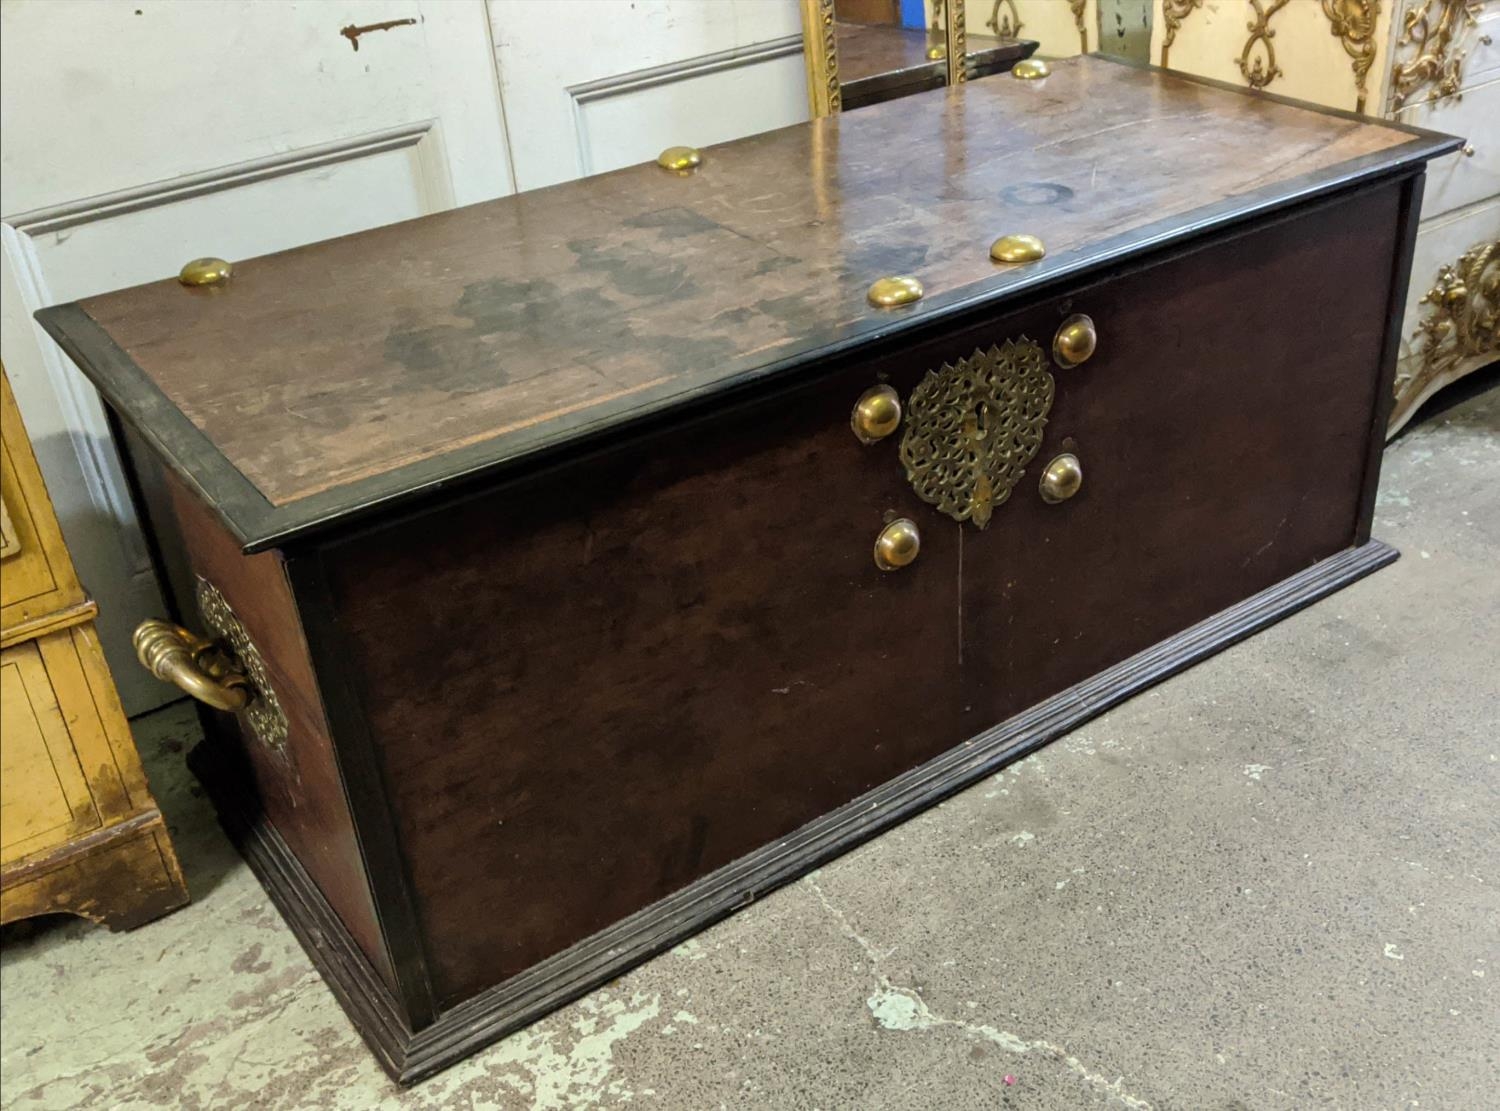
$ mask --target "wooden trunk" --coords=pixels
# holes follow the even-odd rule
[[[240,264],[225,283],[194,289],[169,281],[43,312],[40,319],[100,388],[132,443],[142,497],[190,624],[224,639],[256,692],[245,713],[221,714],[197,761],[232,831],[386,1068],[407,1082],[445,1066],[1145,687],[1396,558],[1368,534],[1423,165],[1454,141],[1087,57],[1059,64],[1045,81],[987,80],[711,149],[686,176],[646,166]],[[866,286],[892,271],[920,277],[926,297],[893,310],[867,304]],[[1046,258],[1016,265],[991,261],[989,243],[1006,231],[1042,236]],[[899,426],[872,437],[854,407],[882,387],[903,407]],[[909,566],[877,567],[876,536],[899,525],[921,536]],[[1078,360],[1081,315],[1098,343]]]

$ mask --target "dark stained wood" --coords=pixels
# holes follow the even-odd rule
[[[678,178],[649,165],[237,264],[235,278],[223,289],[187,290],[168,282],[89,300],[84,307],[212,444],[296,526],[326,494],[339,494],[331,512],[412,490],[420,461],[438,464],[422,481],[458,466],[485,465],[807,359],[838,344],[873,339],[968,303],[1099,263],[1128,241],[1172,239],[1337,182],[1357,166],[1382,170],[1447,149],[1446,140],[1226,92],[1178,77],[1085,57],[1059,64],[1046,82],[979,80],[955,95],[933,93],[712,148],[698,173]],[[892,314],[865,305],[867,283],[891,271],[916,273],[930,293],[919,306]],[[1043,234],[1052,254],[1035,267],[999,268],[985,253],[995,235],[1015,229]],[[176,460],[206,490],[217,485],[199,460]],[[64,317],[42,314],[57,334],[66,331]]]
[[[925,30],[904,28],[900,26],[840,19],[836,24],[839,76],[842,87],[898,71],[931,71],[941,80],[946,71],[946,62],[928,59],[927,54],[931,47],[945,45],[944,33],[940,31],[930,35]]]
[[[877,378],[857,367],[828,383],[737,412],[731,429],[712,421],[377,534],[356,538],[325,556],[350,668],[358,675],[426,931],[437,997],[451,1005],[968,737],[983,725],[958,705],[956,524],[924,523],[923,575],[880,572],[873,563],[873,542],[888,517],[918,509],[889,453],[859,445],[847,426],[853,400]],[[914,365],[892,379],[904,395],[920,373]]]
[[[508,977],[1062,689],[1353,543],[1401,189],[1389,185],[905,352],[897,351],[802,390],[567,467],[399,526],[357,536],[326,554],[328,574],[409,863],[439,1003],[454,1003]],[[1101,332],[1100,354],[1079,369],[1056,371],[1058,397],[1042,449],[1022,485],[984,532],[931,511],[908,488],[893,439],[865,448],[848,431],[848,411],[865,387],[887,378],[904,397],[927,370],[994,342],[1029,335],[1044,342],[1071,311],[1090,311]],[[919,521],[924,549],[913,568],[883,575],[870,558],[874,535],[892,515]],[[1071,447],[1085,462],[1085,493],[1061,507],[1042,504],[1034,485],[1045,459]]]
[[[835,7],[836,16],[840,22],[851,21],[858,23],[871,24],[899,25],[901,17],[900,8],[900,0],[836,0]]]
[[[1382,369],[1375,384],[1376,400],[1372,408],[1372,423],[1358,513],[1357,543],[1364,543],[1370,538],[1386,437],[1390,435],[1391,414],[1396,401],[1394,383],[1397,362],[1402,338],[1401,331],[1425,185],[1425,175],[1408,179],[1398,227],[1395,232],[1399,246],[1396,264],[1392,270],[1386,310],[1386,330],[1379,365]]]
[[[378,971],[362,943],[356,941],[344,916],[329,902],[321,885],[309,875],[299,855],[288,843],[281,830],[268,819],[239,755],[209,741],[191,750],[187,761],[210,795],[226,832],[269,894],[276,907],[384,1069],[395,1078],[407,1073],[406,1054],[414,1036],[405,1005],[392,988],[389,974]]]
[[[1397,260],[1402,186],[1393,184],[1197,251],[1171,266],[1147,269],[1087,289],[1025,318],[1029,330],[1049,336],[1064,312],[1083,311],[1094,319],[1100,336],[1096,356],[1077,368],[1056,371],[1057,393],[1042,450],[1020,488],[984,535],[965,538],[966,700],[999,721],[1356,542],[1361,493],[1384,338],[1390,277]],[[1048,458],[1065,449],[1080,457],[1085,475],[1081,493],[1059,506],[1043,503],[1035,484]]]
[[[262,654],[273,685],[288,720],[291,737],[285,753],[273,752],[241,728],[235,716],[204,708],[202,715],[213,742],[238,754],[237,765],[254,779],[256,799],[345,923],[368,960],[391,983],[394,975],[380,930],[361,851],[324,714],[320,690],[308,653],[297,606],[289,589],[280,551],[246,556],[201,500],[188,493],[172,474],[145,480],[162,482],[173,513],[171,534],[180,540],[193,574],[207,579],[220,590]],[[191,593],[177,595],[189,625],[201,630]]]
[[[266,822],[231,770],[218,767],[201,747],[192,754],[194,766],[207,785],[235,843],[387,1072],[403,1085],[423,1080],[596,988],[766,894],[1090,720],[1135,695],[1396,560],[1397,552],[1377,540],[1331,557],[1044,702],[800,829],[795,835],[760,848],[531,969],[452,1008],[426,1029],[414,1031],[402,1020],[399,1003],[383,980],[365,965],[359,949],[273,826]]]

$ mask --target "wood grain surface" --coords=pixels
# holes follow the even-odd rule
[[[236,716],[202,707],[200,714],[213,747],[224,750],[217,759],[232,760],[237,774],[248,782],[241,787],[255,799],[350,931],[369,961],[389,983],[395,978],[383,941],[356,832],[328,728],[321,693],[279,551],[247,556],[202,503],[169,473],[159,477],[169,498],[175,534],[179,536],[192,572],[218,588],[258,649],[288,723],[289,737],[285,751],[274,751],[256,739]],[[184,621],[200,633],[206,632],[191,593],[178,599]]]
[[[440,1006],[468,998],[1064,689],[1354,543],[1403,186],[1393,183],[1062,294],[937,341],[893,349],[816,383],[350,540],[326,552],[330,581],[409,866]],[[1101,339],[1093,360],[1055,373],[1058,394],[1038,457],[986,530],[958,524],[920,501],[907,485],[894,438],[865,447],[848,430],[848,410],[867,385],[888,379],[904,397],[925,371],[1002,340],[1028,336],[1045,344],[1066,314],[1092,313]],[[894,514],[917,520],[924,547],[911,568],[883,575],[870,558],[875,531]],[[1035,485],[1046,459],[1068,449],[1085,461],[1084,492],[1062,505],[1043,504]]]
[[[680,178],[650,164],[257,259],[239,261],[227,287],[190,290],[168,281],[87,300],[83,307],[224,456],[274,505],[281,506],[478,443],[502,459],[540,425],[564,435],[752,374],[756,368],[914,321],[952,301],[1002,291],[1043,271],[996,266],[986,255],[992,238],[1012,230],[1040,234],[1050,246],[1044,269],[1139,229],[1192,225],[1197,214],[1250,195],[1287,194],[1359,158],[1413,142],[1411,133],[1086,57],[1058,63],[1045,82],[992,78],[710,148],[700,171]],[[914,273],[927,284],[928,299],[895,315],[868,308],[863,295],[871,280],[890,273]]]

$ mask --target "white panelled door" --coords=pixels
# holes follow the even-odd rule
[[[798,0],[492,0],[489,6],[518,188],[530,189],[651,160],[668,145],[704,146],[804,121],[809,117]]]
[[[30,318],[36,308],[175,274],[184,261],[206,254],[241,259],[501,195],[513,191],[487,6],[480,0],[4,0],[0,7],[0,78],[3,82],[3,160],[0,164],[0,234],[3,238],[3,358],[83,583],[101,602],[100,630],[127,712],[142,712],[174,696],[133,663],[129,635],[140,619],[162,613],[159,592],[97,395]]]

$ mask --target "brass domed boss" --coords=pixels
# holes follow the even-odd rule
[[[188,286],[206,286],[219,284],[228,280],[232,273],[232,266],[227,260],[214,257],[205,257],[192,260],[182,267],[178,276],[181,283]]]
[[[1039,483],[1039,490],[1043,501],[1049,504],[1057,504],[1069,499],[1079,492],[1083,478],[1081,464],[1077,457],[1070,453],[1063,453],[1052,459],[1044,470]]]
[[[867,295],[869,303],[875,307],[888,308],[914,303],[924,296],[924,288],[917,278],[909,276],[890,276],[876,280],[869,288]]]
[[[702,156],[698,149],[686,146],[674,146],[663,150],[656,160],[658,165],[667,170],[682,174],[690,173],[702,164]]]
[[[1013,77],[1023,80],[1033,80],[1045,78],[1050,75],[1050,67],[1045,61],[1035,58],[1029,58],[1016,63],[1011,72]]]
[[[886,525],[878,535],[874,548],[874,560],[877,567],[886,572],[902,569],[916,560],[920,549],[920,535],[917,525],[911,519],[901,518]]]
[[[1097,335],[1094,323],[1091,318],[1083,314],[1074,314],[1063,321],[1054,338],[1052,351],[1055,362],[1064,369],[1075,367],[1087,360],[1094,354],[1097,343]]]
[[[861,443],[868,445],[890,436],[899,427],[902,416],[901,402],[897,391],[888,385],[879,385],[866,390],[857,401],[851,413],[851,427],[855,436]]]
[[[945,45],[942,44],[930,46],[926,52],[926,58],[931,61],[942,60],[946,58],[947,53]]]
[[[1047,249],[1040,238],[1029,234],[1009,234],[995,240],[990,249],[990,257],[998,262],[1014,264],[1036,261],[1044,257]]]

